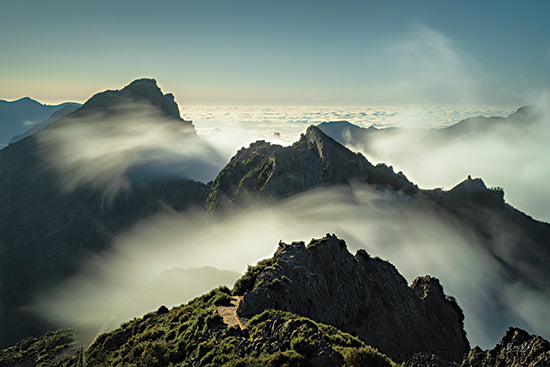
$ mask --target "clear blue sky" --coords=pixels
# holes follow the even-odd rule
[[[13,99],[28,96],[47,102],[71,100],[83,101],[96,91],[121,87],[137,77],[155,77],[164,91],[173,91],[179,103],[262,104],[352,104],[356,105],[443,104],[451,105],[486,104],[525,104],[550,87],[550,1],[335,1],[317,0],[241,1],[237,0],[159,1],[45,1],[9,0],[1,2],[0,17],[0,99]]]

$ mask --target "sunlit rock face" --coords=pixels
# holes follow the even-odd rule
[[[332,325],[359,337],[368,344],[376,347],[395,360],[406,360],[417,352],[435,353],[448,360],[460,361],[470,348],[463,327],[464,314],[453,298],[445,296],[442,286],[436,278],[426,276],[415,279],[410,286],[393,265],[378,258],[372,258],[362,249],[355,256],[348,252],[345,242],[332,235],[328,235],[324,238],[311,241],[307,246],[302,242],[288,244],[280,243],[271,263],[256,278],[253,288],[246,292],[238,310],[240,316],[249,317],[271,308],[292,312]]]

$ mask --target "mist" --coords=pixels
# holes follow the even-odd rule
[[[165,176],[185,178],[205,182],[213,180],[228,158],[212,145],[196,135],[191,127],[185,122],[165,117],[154,107],[141,104],[126,104],[113,111],[92,113],[84,116],[68,117],[53,124],[36,135],[41,148],[42,157],[47,167],[57,173],[62,189],[70,192],[83,185],[102,190],[106,198],[113,198],[119,191],[129,189],[132,181],[145,181]]]
[[[501,124],[486,132],[481,128],[476,133],[449,135],[427,134],[425,130],[417,129],[403,129],[386,134],[380,134],[373,138],[366,137],[365,141],[347,145],[353,150],[360,151],[373,163],[383,162],[394,167],[396,171],[403,171],[409,179],[423,188],[442,187],[448,189],[460,182],[469,175],[482,178],[488,186],[502,187],[505,192],[505,200],[515,207],[540,220],[550,221],[550,171],[547,166],[550,153],[550,93],[540,98],[536,106],[539,116],[528,122],[517,121]]]
[[[162,304],[169,306],[184,303],[195,295],[221,284],[231,286],[233,278],[223,280],[215,270],[209,277],[202,275],[202,283],[188,273],[177,279],[177,290],[172,282],[158,283],[151,288],[151,281],[170,269],[212,267],[242,274],[248,265],[273,255],[280,240],[287,242],[323,237],[326,233],[334,233],[346,241],[351,252],[363,247],[372,256],[379,256],[393,263],[410,284],[415,277],[428,274],[439,278],[447,295],[455,296],[465,315],[465,327],[471,344],[486,347],[494,345],[510,325],[523,327],[537,334],[550,336],[550,328],[539,321],[550,317],[547,307],[550,295],[531,292],[521,284],[509,284],[502,269],[479,245],[479,239],[464,225],[453,218],[437,213],[405,196],[400,196],[388,191],[373,191],[368,185],[319,189],[274,203],[264,203],[227,214],[202,215],[196,212],[178,213],[168,211],[140,223],[114,240],[111,250],[100,255],[86,266],[81,274],[38,298],[35,310],[59,325],[81,325],[92,334],[114,328],[121,322],[156,309]],[[161,298],[172,293],[172,298]]]

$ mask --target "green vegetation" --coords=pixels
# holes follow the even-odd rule
[[[205,206],[208,211],[214,210],[223,202],[234,202],[239,200],[252,193],[257,194],[264,191],[266,182],[273,168],[274,160],[270,155],[277,147],[264,142],[258,142],[252,144],[249,151],[238,153],[223,169],[216,178],[210,190]]]
[[[70,351],[75,351],[79,347],[77,339],[77,331],[73,329],[58,329],[60,330],[51,331],[37,338],[30,337],[23,340],[15,345],[0,352],[0,367],[23,366],[50,366],[55,359]]]
[[[232,290],[232,295],[244,295],[248,291],[253,290],[256,280],[257,276],[267,267],[273,265],[274,260],[272,258],[259,261],[256,266],[248,266],[247,271],[241,278],[236,281]]]
[[[119,329],[99,336],[88,350],[77,349],[75,331],[69,328],[45,334],[42,338],[27,339],[2,353],[0,366],[29,365],[66,367],[81,366],[112,366],[147,367],[199,365],[204,366],[305,366],[315,365],[316,358],[329,358],[338,365],[359,366],[396,366],[386,356],[367,346],[358,339],[331,326],[318,323],[310,319],[283,311],[269,310],[253,317],[242,332],[238,327],[227,327],[217,310],[220,304],[226,304],[231,292],[227,287],[220,287],[184,305],[168,310],[164,307],[123,324]],[[257,266],[267,266],[265,262]]]

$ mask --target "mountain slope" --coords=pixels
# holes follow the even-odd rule
[[[26,131],[32,125],[40,122],[46,119],[55,112],[67,106],[80,106],[80,104],[68,102],[57,105],[46,105],[27,97],[14,101],[10,101],[0,100],[0,147],[7,145],[11,138]]]
[[[271,200],[304,192],[313,188],[340,185],[358,184],[378,190],[398,201],[405,200],[417,210],[419,214],[432,213],[433,219],[463,234],[461,241],[467,241],[476,255],[491,262],[491,270],[483,293],[488,295],[483,308],[477,308],[482,314],[483,330],[493,337],[499,336],[511,321],[524,325],[539,325],[539,333],[549,333],[550,329],[533,319],[533,314],[518,304],[517,297],[539,311],[537,319],[549,314],[543,308],[550,300],[550,224],[535,220],[504,202],[504,190],[487,188],[482,180],[469,178],[450,190],[420,190],[402,175],[383,165],[373,166],[362,155],[353,153],[314,127],[310,127],[300,141],[289,147],[276,146],[260,141],[240,150],[216,178],[207,199],[207,206],[210,210],[246,204],[250,201]],[[454,273],[459,274],[463,269],[456,268]],[[465,254],[470,250],[457,248]],[[484,269],[473,269],[481,274]],[[335,224],[340,219],[334,217]]]
[[[385,353],[394,360],[403,361],[420,352],[437,354],[448,360],[460,361],[469,348],[463,326],[464,315],[454,299],[445,295],[438,280],[428,276],[416,278],[409,287],[404,279],[393,265],[377,258],[372,258],[362,249],[354,256],[348,252],[345,242],[332,235],[328,235],[324,238],[311,241],[306,247],[303,242],[288,244],[281,243],[270,264],[261,270],[251,287],[243,292],[244,297],[238,308],[238,315],[247,318],[272,308],[299,314],[337,327],[354,335]]]
[[[38,338],[27,339],[0,353],[0,366],[46,363],[51,366],[166,366],[170,365],[215,366],[397,366],[392,360],[368,344],[382,344],[394,354],[406,356],[405,367],[437,366],[443,367],[491,365],[514,366],[545,366],[550,359],[550,343],[539,336],[532,336],[520,329],[511,328],[492,351],[483,351],[477,346],[469,352],[462,327],[460,308],[453,299],[444,295],[438,280],[427,276],[418,278],[408,287],[393,265],[377,258],[372,258],[362,249],[353,257],[346,249],[345,243],[331,234],[324,238],[312,241],[306,248],[303,243],[280,244],[273,258],[261,261],[237,281],[232,291],[225,287],[219,287],[183,305],[171,309],[161,306],[155,311],[125,323],[115,330],[98,336],[86,350],[78,348],[77,334],[72,329],[50,332]],[[243,328],[226,323],[225,312],[236,297],[230,294],[244,294],[238,312]],[[367,333],[357,337],[342,331],[350,327],[356,330],[369,329]],[[328,325],[319,318],[331,318]],[[349,298],[343,299],[341,293],[349,294]],[[352,308],[359,308],[359,313],[352,312]],[[295,313],[281,310],[292,308]],[[453,357],[454,362],[441,356]],[[330,292],[318,294],[323,289]]]
[[[204,202],[208,189],[207,185],[180,177],[155,176],[151,179],[143,180],[134,171],[132,176],[127,175],[128,189],[106,202],[102,189],[84,185],[67,190],[63,187],[59,173],[49,167],[44,159],[50,157],[49,152],[56,148],[40,138],[56,129],[78,126],[86,116],[92,116],[107,127],[110,121],[118,123],[125,118],[124,112],[127,105],[136,106],[150,112],[147,116],[154,116],[151,121],[160,124],[169,120],[181,125],[183,130],[195,134],[191,123],[180,118],[177,106],[170,95],[163,95],[154,80],[137,80],[120,91],[110,91],[94,96],[78,110],[60,119],[34,135],[10,145],[0,151],[0,216],[0,334],[0,345],[7,345],[25,336],[34,335],[45,330],[49,327],[45,322],[31,314],[29,307],[37,293],[56,285],[75,271],[91,256],[105,249],[114,236],[138,221],[168,207],[178,210],[200,205]]]

